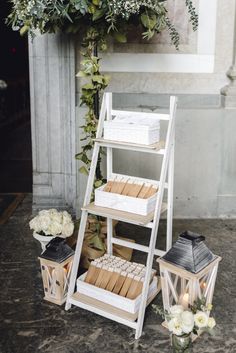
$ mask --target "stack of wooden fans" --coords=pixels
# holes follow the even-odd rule
[[[104,191],[118,194],[126,196],[129,196],[139,198],[146,199],[152,196],[156,193],[158,189],[157,186],[150,184],[134,182],[132,183],[127,180],[125,181],[119,180],[121,181],[113,180],[109,180],[104,189]]]
[[[91,263],[85,278],[85,282],[127,298],[134,299],[141,293],[143,285],[146,269],[144,265],[133,262],[129,262],[122,259],[118,257],[111,255],[105,254],[104,256],[95,260]],[[156,272],[155,270],[152,270],[151,280],[152,280]]]

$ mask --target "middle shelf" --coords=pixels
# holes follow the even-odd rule
[[[88,213],[100,216],[107,218],[115,219],[116,220],[133,224],[143,226],[150,228],[152,228],[152,223],[149,223],[153,220],[154,214],[153,212],[145,216],[141,215],[138,215],[133,213],[121,211],[110,208],[98,206],[95,206],[94,201],[86,206],[82,207],[82,211],[87,211]],[[164,213],[167,209],[167,203],[162,203],[161,209],[161,213]]]

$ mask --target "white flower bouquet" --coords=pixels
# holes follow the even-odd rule
[[[184,310],[184,307],[181,305],[175,305],[171,306],[169,312],[163,312],[157,305],[153,305],[155,312],[161,315],[167,322],[167,326],[170,332],[175,335],[180,336],[192,333],[197,334],[201,331],[206,331],[213,334],[213,329],[216,324],[214,317],[210,317],[210,311],[213,309],[211,304],[206,305],[206,301],[205,298],[198,298],[194,303],[189,310]]]
[[[32,219],[29,223],[30,229],[34,230],[34,232],[43,236],[57,236],[65,238],[71,236],[74,230],[74,224],[71,215],[66,211],[59,212],[55,209],[45,210],[39,211],[38,215]]]

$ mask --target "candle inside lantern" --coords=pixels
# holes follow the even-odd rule
[[[207,282],[202,282],[201,285],[201,289],[205,289],[207,284],[205,283]]]
[[[186,294],[182,295],[182,297],[180,301],[180,303],[183,307],[184,309],[188,309],[189,303],[189,293],[184,293]]]

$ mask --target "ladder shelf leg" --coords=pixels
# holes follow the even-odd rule
[[[159,223],[161,212],[161,205],[163,200],[164,190],[164,186],[167,174],[167,169],[172,169],[170,172],[174,172],[173,171],[172,167],[170,168],[170,164],[171,157],[172,147],[174,143],[174,138],[175,120],[174,122],[176,107],[176,99],[173,97],[171,97],[170,104],[170,123],[168,127],[167,133],[166,144],[166,148],[163,159],[160,178],[159,191],[157,196],[156,205],[154,213],[153,226],[149,246],[149,251],[147,259],[146,268],[146,272],[143,287],[141,301],[138,317],[137,326],[135,337],[137,339],[141,336],[148,295],[149,284],[151,276],[152,267],[153,263],[154,253],[159,225]],[[169,217],[169,221],[172,221],[172,212],[171,215],[171,220]],[[168,205],[170,204],[170,200],[168,198]]]
[[[82,213],[78,236],[75,253],[72,268],[69,285],[65,309],[68,310],[71,308],[70,298],[73,293],[75,288],[80,259],[84,237],[86,225],[87,224],[88,212],[86,211],[82,211]]]
[[[174,140],[173,143],[171,147],[169,164],[168,171],[168,192],[167,199],[168,197],[167,217],[167,228],[166,233],[167,231],[166,242],[166,252],[167,250],[168,252],[172,245],[172,237],[173,217],[173,197],[174,169]]]
[[[70,280],[67,297],[65,309],[68,310],[71,308],[70,298],[73,293],[74,293],[76,281],[77,274],[79,265],[83,242],[84,238],[85,230],[87,222],[88,212],[84,210],[82,212],[78,236],[74,258],[72,268]],[[93,187],[93,183],[95,175],[96,167],[100,148],[97,143],[95,143],[94,148],[94,149],[88,180],[85,196],[84,201],[84,206],[86,206],[90,201]]]

